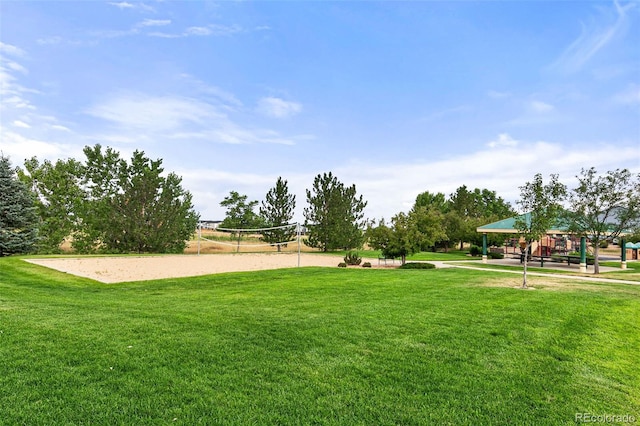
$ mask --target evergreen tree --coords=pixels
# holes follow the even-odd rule
[[[6,256],[14,254],[26,253],[32,251],[37,241],[38,218],[36,212],[33,195],[25,184],[18,180],[16,170],[12,168],[8,157],[0,154],[0,256]]]
[[[266,227],[278,227],[289,224],[292,220],[295,207],[295,195],[289,193],[287,181],[278,176],[275,187],[271,188],[266,195],[265,200],[261,202],[260,213]],[[296,229],[291,227],[285,228],[275,229],[263,232],[263,240],[271,244],[289,241],[296,235]],[[279,252],[282,249],[279,243],[277,246]]]
[[[308,207],[304,209],[305,225],[309,230],[308,245],[326,251],[341,249],[347,250],[360,247],[364,240],[363,230],[364,224],[364,215],[363,211],[367,204],[362,196],[357,197],[355,184],[347,188],[330,172],[315,176],[312,190],[306,190]]]

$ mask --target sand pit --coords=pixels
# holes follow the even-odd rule
[[[298,255],[293,253],[253,254],[180,255],[154,256],[62,258],[28,259],[29,262],[71,274],[92,279],[104,283],[113,283],[205,275],[218,273],[286,268],[293,268],[298,266]],[[300,266],[320,266],[335,267],[342,261],[341,257],[335,256],[303,253],[300,257]],[[373,263],[371,259],[364,260]]]

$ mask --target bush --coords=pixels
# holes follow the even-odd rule
[[[344,262],[348,265],[358,265],[362,262],[362,258],[359,256],[357,252],[351,251],[349,252],[348,252],[344,258]]]
[[[342,262],[338,264],[338,267],[345,268],[347,267],[347,264],[343,262]]]
[[[504,255],[503,253],[489,252],[488,254],[488,258],[493,259],[504,259]]]
[[[435,269],[435,265],[430,263],[419,262],[410,262],[404,264],[399,267],[399,269]]]
[[[607,240],[602,240],[604,241],[600,241],[599,246],[599,247],[604,249],[608,248],[609,244]]]
[[[482,251],[482,250],[480,247],[473,245],[470,248],[469,253],[473,256],[477,256],[481,255]]]
[[[372,266],[370,262],[364,262],[362,265],[362,267],[367,268],[371,268]]]

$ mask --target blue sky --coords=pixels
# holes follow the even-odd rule
[[[595,167],[601,172],[625,167],[640,174],[640,1],[546,1],[298,2],[46,1],[1,1],[0,11],[0,149],[16,166],[35,154],[41,159],[83,158],[82,147],[98,143],[113,147],[127,157],[136,149],[163,160],[165,169],[179,174],[204,219],[222,219],[224,212],[219,203],[232,189],[260,201],[281,175],[297,196],[297,219],[302,219],[306,191],[316,174],[331,171],[345,184],[354,184],[369,204],[365,214],[370,218],[388,217],[410,208],[417,194],[424,191],[451,193],[461,185],[493,190],[510,202],[517,200],[520,187],[537,173],[557,173],[570,187],[582,168]]]

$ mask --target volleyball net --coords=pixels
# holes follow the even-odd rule
[[[299,223],[295,223],[272,227],[258,228],[225,228],[202,222],[198,224],[198,254],[200,254],[202,245],[205,241],[209,245],[225,246],[232,249],[228,251],[243,252],[272,252],[275,248],[278,252],[292,244],[298,253],[300,253],[300,245],[301,227]]]

